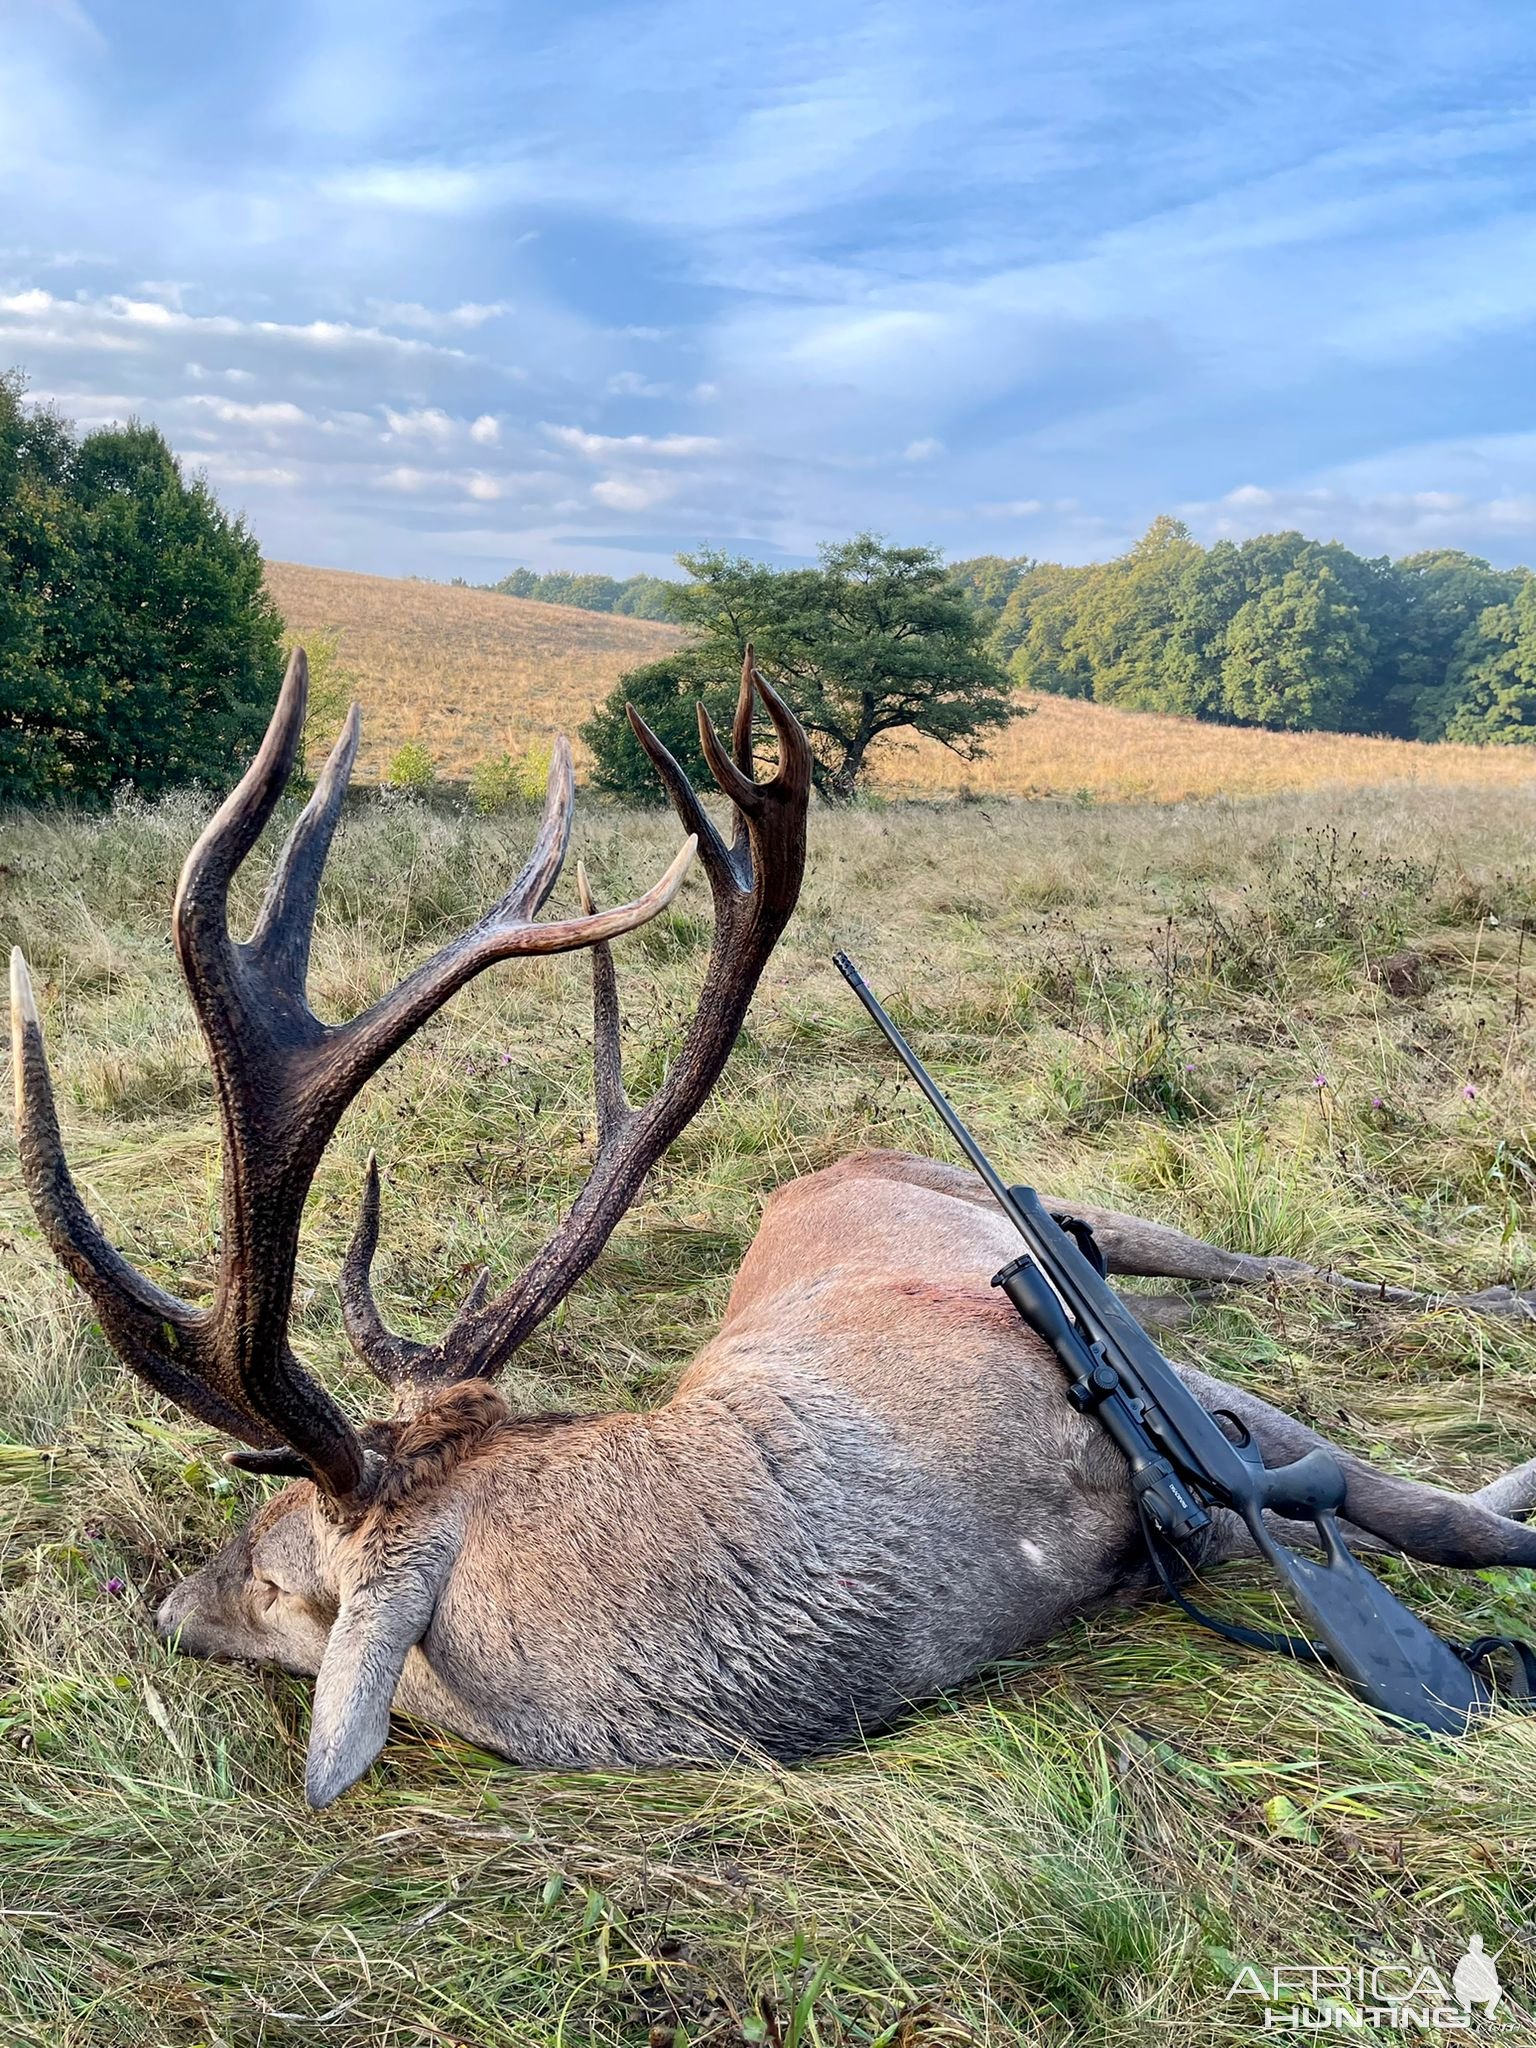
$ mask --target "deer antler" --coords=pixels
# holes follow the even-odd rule
[[[700,743],[713,776],[734,807],[736,829],[727,847],[678,763],[631,705],[629,720],[697,847],[714,899],[715,935],[698,1009],[665,1082],[643,1107],[630,1105],[623,1086],[616,979],[607,943],[591,947],[594,995],[594,1070],[598,1141],[593,1170],[565,1220],[509,1290],[486,1304],[484,1275],[447,1331],[434,1346],[415,1345],[385,1329],[368,1278],[380,1228],[377,1166],[370,1161],[359,1226],[346,1262],[343,1289],[344,1318],[354,1347],[386,1384],[415,1395],[464,1378],[493,1375],[588,1269],[655,1164],[703,1103],[724,1065],[765,965],[794,908],[803,874],[811,766],[806,737],[783,701],[758,672],[747,647],[729,754],[699,706]],[[775,725],[780,758],[773,779],[759,785],[752,776],[753,689]],[[598,917],[584,874],[580,876],[583,908]]]
[[[317,1165],[348,1102],[407,1037],[471,978],[499,959],[603,945],[661,911],[675,896],[695,849],[690,840],[658,882],[636,901],[612,911],[543,924],[534,922],[558,875],[569,837],[574,791],[569,747],[557,740],[541,827],[526,865],[506,894],[475,924],[350,1023],[328,1027],[308,1007],[305,984],[320,881],[356,752],[361,721],[354,705],[313,794],[286,841],[250,940],[232,941],[227,924],[228,888],[284,793],[301,746],[308,677],[300,650],[290,662],[273,717],[254,762],[193,847],[182,872],[174,910],[175,944],[213,1067],[222,1140],[221,1237],[213,1302],[196,1308],[145,1279],[109,1244],[81,1201],[64,1159],[35,1001],[20,949],[12,955],[12,1020],[19,1141],[24,1182],[50,1247],[91,1298],[109,1340],[125,1363],[156,1390],[255,1449],[242,1460],[257,1470],[307,1470],[327,1494],[341,1499],[365,1490],[365,1452],[351,1424],[293,1356],[287,1334],[302,1208]]]

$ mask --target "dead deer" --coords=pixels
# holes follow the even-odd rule
[[[621,908],[567,920],[537,923],[565,853],[573,801],[569,750],[556,747],[545,817],[527,866],[487,916],[351,1023],[327,1027],[307,1007],[305,976],[320,879],[358,738],[356,709],[285,846],[250,940],[229,937],[227,890],[289,782],[301,737],[307,676],[296,656],[259,756],[188,856],[173,913],[176,947],[213,1063],[223,1144],[222,1234],[212,1303],[195,1308],[139,1275],[108,1242],[82,1204],[65,1163],[26,965],[13,954],[13,1032],[22,1172],[40,1224],[124,1363],[160,1393],[247,1446],[231,1463],[294,1480],[160,1607],[158,1629],[184,1652],[264,1662],[316,1678],[305,1791],[319,1807],[353,1784],[385,1744],[392,1707],[525,1764],[561,1767],[707,1762],[756,1752],[789,1761],[857,1737],[1148,1578],[1123,1463],[1105,1434],[1070,1406],[1054,1360],[987,1284],[1018,1244],[991,1200],[957,1171],[895,1154],[865,1154],[791,1184],[771,1199],[720,1328],[661,1406],[643,1413],[514,1417],[490,1383],[495,1371],[584,1274],[656,1161],[710,1093],[800,888],[810,777],[806,738],[748,656],[729,752],[700,715],[704,754],[737,819],[727,846],[667,750],[632,712],[630,718],[692,840],[653,889]],[[381,1222],[378,1174],[372,1163],[341,1289],[349,1339],[394,1397],[391,1417],[355,1428],[294,1358],[287,1334],[301,1212],[316,1165],[349,1100],[419,1025],[493,960],[583,947],[592,953],[598,1146],[590,1178],[567,1218],[519,1279],[492,1301],[482,1279],[437,1344],[409,1343],[385,1327],[368,1280]],[[623,1090],[611,940],[659,912],[677,890],[694,843],[713,893],[717,928],[697,1014],[657,1095],[633,1108]],[[1346,1460],[1350,1521],[1413,1556],[1453,1565],[1536,1564],[1536,1532],[1511,1517],[1536,1498],[1536,1463],[1465,1499]],[[1272,1461],[1319,1439],[1251,1394],[1187,1373],[1200,1398],[1240,1414]],[[1112,1266],[1159,1270],[1134,1219],[1092,1216]],[[779,768],[765,784],[751,774],[754,687],[778,732]],[[1217,1516],[1206,1559],[1237,1555],[1247,1535],[1235,1518]]]

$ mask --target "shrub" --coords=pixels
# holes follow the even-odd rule
[[[419,741],[407,741],[398,749],[391,762],[384,779],[386,788],[402,794],[420,796],[430,791],[436,780],[436,766],[430,751]]]
[[[542,800],[551,762],[552,748],[547,743],[531,745],[517,754],[506,751],[479,761],[471,772],[469,788],[472,808],[481,815],[490,815],[509,808],[539,804]]]
[[[62,795],[100,804],[125,785],[149,797],[188,781],[224,787],[260,740],[281,676],[281,619],[264,589],[260,550],[243,523],[222,511],[204,480],[188,479],[158,430],[137,424],[99,429],[77,439],[71,425],[45,409],[23,407],[19,378],[0,375],[0,800],[28,801]]]

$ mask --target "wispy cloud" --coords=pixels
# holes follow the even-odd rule
[[[608,460],[617,455],[688,457],[714,453],[722,446],[718,439],[706,436],[673,434],[657,437],[640,434],[617,436],[589,432],[574,426],[547,424],[544,430],[551,440],[594,460]]]

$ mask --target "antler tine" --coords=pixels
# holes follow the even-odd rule
[[[730,799],[738,812],[737,845],[741,844],[745,836],[746,822],[757,809],[759,790],[750,775],[742,772],[724,748],[702,703],[697,707],[699,736],[705,759],[719,787]]]
[[[377,1248],[380,1223],[380,1187],[377,1157],[370,1151],[358,1222],[343,1265],[340,1290],[344,1327],[355,1350],[385,1383],[392,1386],[402,1377],[409,1377],[413,1360],[427,1348],[390,1331],[384,1323],[371,1288],[371,1264]]]
[[[599,1153],[609,1147],[633,1115],[623,1082],[619,1008],[616,975],[610,945],[604,940],[590,949],[594,1022],[593,1069]],[[585,913],[593,916],[597,909],[583,863],[578,862],[577,875],[579,896]]]
[[[746,778],[754,780],[755,768],[752,742],[754,718],[754,680],[760,681],[756,670],[753,643],[749,639],[744,646],[742,667],[732,729],[732,752],[735,764]],[[747,841],[744,817],[738,812],[732,850],[739,859],[743,856]]]
[[[684,827],[698,842],[700,859],[713,885],[721,874],[737,879],[731,864],[731,855],[707,814],[682,767],[634,706],[630,702],[626,707],[626,715],[637,740],[653,765]]]
[[[703,717],[706,759],[737,814],[736,848],[728,851],[676,760],[630,706],[629,719],[684,824],[696,840],[715,902],[716,931],[697,1012],[664,1083],[643,1107],[628,1105],[621,1078],[616,984],[605,947],[593,946],[595,1067],[599,1137],[596,1164],[565,1220],[513,1286],[483,1308],[466,1305],[439,1342],[404,1362],[404,1375],[420,1394],[449,1380],[493,1374],[586,1271],[637,1194],[650,1169],[702,1105],[725,1063],[760,976],[797,900],[804,865],[806,818],[811,784],[809,748],[803,732],[782,701],[757,673],[749,658],[743,671],[743,690],[758,689],[778,733],[780,760],[774,779],[760,786],[729,756]],[[369,1361],[388,1378],[396,1359],[385,1331]],[[738,755],[750,746],[749,727],[739,703],[732,741]],[[584,907],[592,901],[581,875]]]
[[[11,953],[12,1045],[19,1155],[24,1185],[50,1249],[91,1300],[107,1338],[142,1380],[204,1421],[254,1446],[271,1445],[277,1437],[260,1419],[228,1401],[177,1362],[177,1354],[194,1349],[203,1313],[142,1276],[108,1241],[80,1198],[64,1153],[36,1002],[24,956],[18,946]]]
[[[289,660],[275,710],[254,760],[241,780],[217,811],[191,850],[183,866],[172,916],[178,955],[190,982],[194,970],[228,946],[227,897],[233,876],[256,843],[290,781],[301,745],[308,686],[307,659],[302,649],[295,649]]]
[[[309,801],[284,845],[248,945],[265,970],[301,998],[304,990],[321,879],[352,772],[360,736],[361,718],[359,706],[353,703]]]
[[[737,701],[733,718],[732,749],[736,765],[748,779],[753,776],[754,764],[752,742],[754,715],[753,684],[761,679],[756,669],[753,644],[749,639],[745,645]]]

